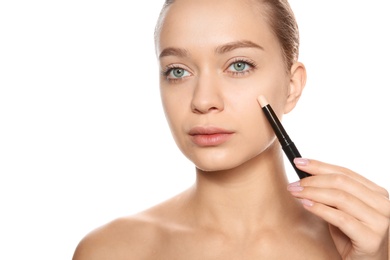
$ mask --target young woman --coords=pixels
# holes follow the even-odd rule
[[[168,123],[178,147],[196,165],[196,183],[186,191],[152,208],[133,216],[116,220],[88,234],[80,243],[74,255],[74,260],[99,259],[279,259],[388,259],[388,234],[390,214],[390,204],[386,190],[346,168],[311,159],[300,158],[295,160],[295,166],[313,176],[291,184],[287,183],[281,148],[257,101],[258,96],[265,96],[279,118],[293,109],[298,101],[305,85],[306,73],[304,65],[298,61],[299,38],[295,18],[286,0],[177,0],[165,2],[156,29],[156,51],[161,70],[160,83],[161,96]]]

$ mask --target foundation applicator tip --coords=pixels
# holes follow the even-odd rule
[[[265,97],[262,95],[257,98],[257,99],[261,107],[264,107],[269,104]]]

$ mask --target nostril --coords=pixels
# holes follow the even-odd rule
[[[202,114],[211,113],[211,112],[223,110],[222,107],[220,108],[216,106],[206,107],[208,106],[196,106],[192,105],[191,108],[194,113]]]
[[[191,108],[193,112],[199,113],[203,114],[223,110],[224,105],[223,96],[220,91],[221,91],[217,84],[213,83],[212,85],[209,81],[206,83],[199,83],[194,90],[191,102]]]
[[[208,111],[213,110],[218,110],[218,108],[216,107],[212,107],[208,109],[210,110]]]

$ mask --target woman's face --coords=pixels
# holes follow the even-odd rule
[[[279,117],[283,114],[289,87],[290,79],[286,72],[280,44],[261,14],[258,3],[255,7],[251,1],[233,0],[177,0],[166,9],[156,41],[156,48],[161,70],[160,83],[162,102],[169,125],[178,147],[199,168],[206,171],[226,170],[240,165],[263,152],[275,139],[256,99],[260,95],[264,95],[268,100]]]

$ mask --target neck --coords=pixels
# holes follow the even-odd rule
[[[294,212],[300,212],[296,202],[288,192],[286,188],[288,181],[284,171],[283,156],[279,144],[275,142],[267,151],[236,168],[223,171],[213,172],[205,172],[197,169],[197,175],[196,184],[193,190],[192,195],[194,199],[197,218],[201,225],[208,225],[235,232],[242,232],[246,229],[254,230],[258,227],[265,226],[270,227],[270,225],[280,226],[281,222],[286,222],[285,214],[296,215]]]

